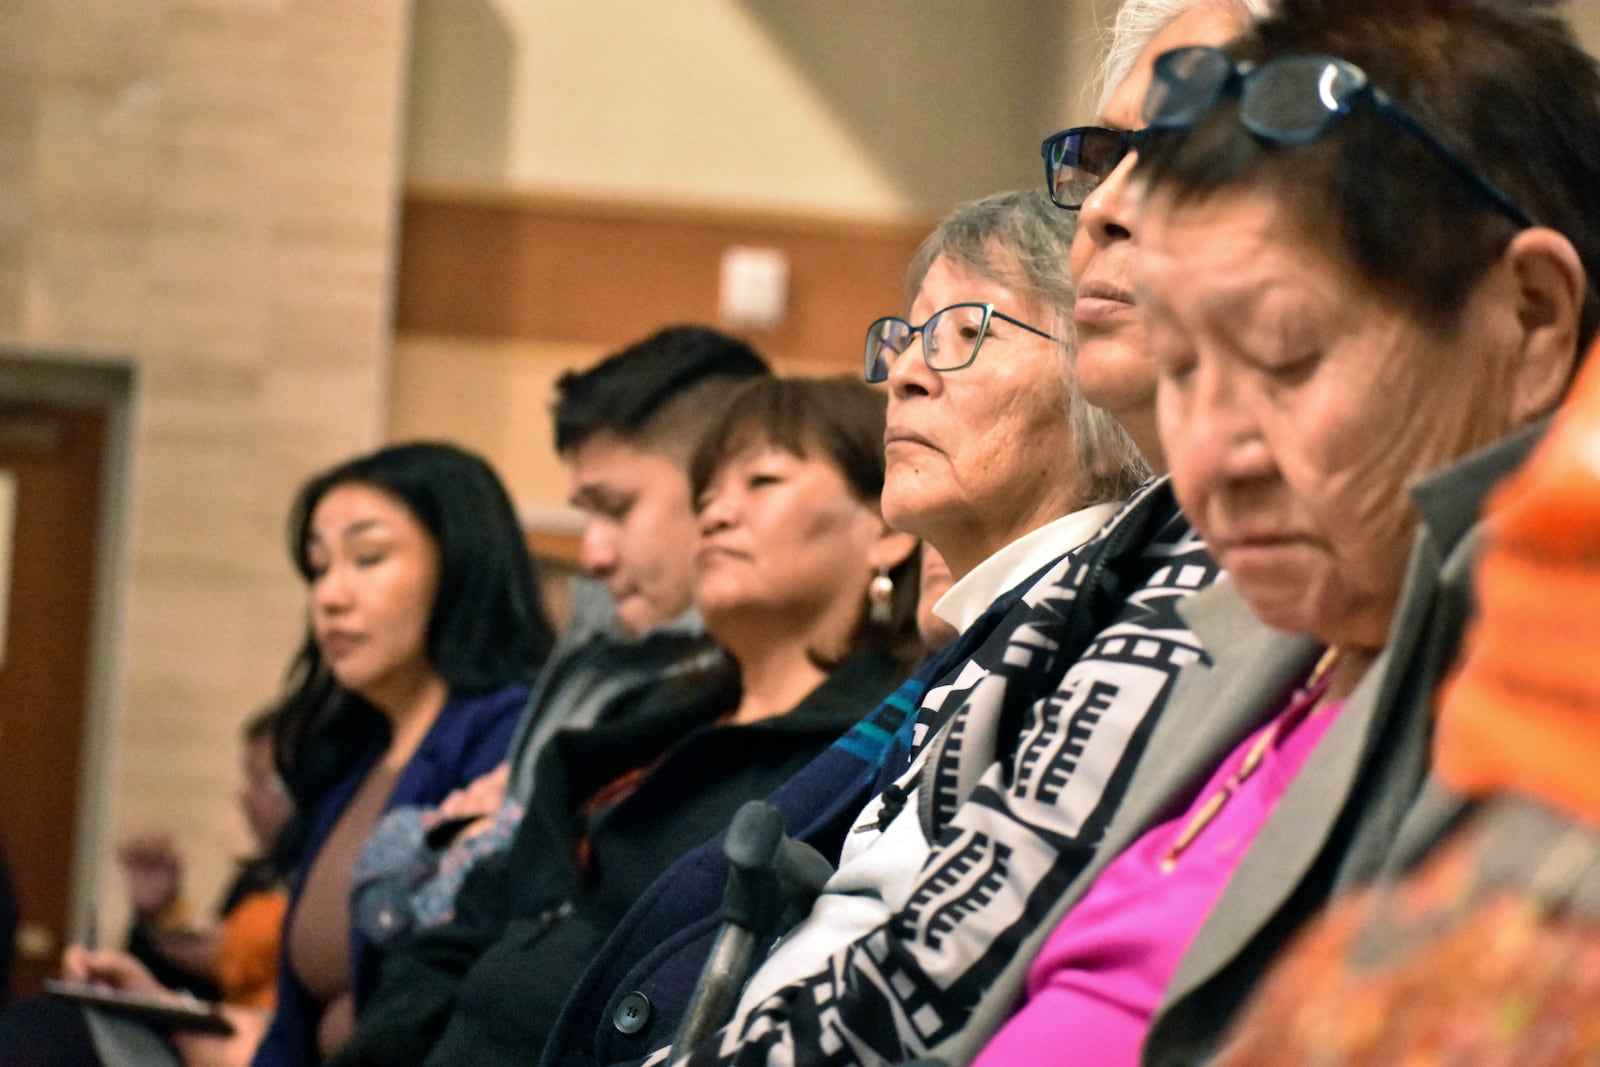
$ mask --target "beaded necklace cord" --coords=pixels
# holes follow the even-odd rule
[[[1279,717],[1257,737],[1237,770],[1198,808],[1160,860],[1160,869],[1163,874],[1170,874],[1175,870],[1183,854],[1218,816],[1230,800],[1260,767],[1267,753],[1282,736],[1312,714],[1311,710],[1329,685],[1333,668],[1339,660],[1340,650],[1336,645],[1326,649],[1290,703],[1306,709],[1301,715]]]

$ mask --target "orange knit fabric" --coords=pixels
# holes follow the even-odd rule
[[[1445,780],[1468,796],[1509,789],[1530,794],[1587,821],[1600,824],[1600,560],[1600,347],[1597,343],[1549,433],[1526,465],[1491,496],[1485,547],[1476,575],[1480,612],[1469,633],[1461,669],[1443,691],[1436,745],[1437,768]]]
[[[223,1000],[229,1004],[270,1010],[274,1005],[277,982],[280,940],[288,905],[288,893],[282,888],[252,893],[235,905],[222,923],[218,951],[217,974]]]

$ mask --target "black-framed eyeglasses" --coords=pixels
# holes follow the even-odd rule
[[[868,383],[887,381],[893,357],[903,354],[917,334],[922,334],[922,357],[929,369],[938,372],[956,371],[971,365],[989,331],[991,320],[999,319],[1057,343],[1062,343],[1059,339],[1025,322],[995,310],[993,303],[955,303],[935,312],[919,327],[902,318],[890,316],[877,319],[868,328],[865,349],[865,376]]]
[[[1146,130],[1118,130],[1095,126],[1080,126],[1061,131],[1044,140],[1041,147],[1046,169],[1047,188],[1053,202],[1062,209],[1077,210],[1092,193],[1116,168],[1130,151],[1137,149],[1146,137]]]
[[[1248,62],[1235,62],[1226,52],[1211,46],[1187,46],[1164,53],[1155,60],[1151,84],[1142,106],[1148,132],[1188,127],[1202,120],[1227,94],[1238,93],[1240,122],[1247,130],[1266,141],[1287,146],[1301,146],[1316,140],[1364,98],[1376,113],[1412,137],[1521,227],[1536,226],[1532,216],[1440,139],[1352,63],[1331,55],[1311,54],[1281,57],[1257,66]]]

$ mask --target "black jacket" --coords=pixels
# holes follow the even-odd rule
[[[457,898],[454,920],[396,943],[385,959],[380,985],[363,1008],[355,1036],[332,1062],[339,1065],[460,1064],[523,1064],[535,1060],[568,993],[628,907],[674,859],[725,827],[743,801],[766,795],[822,751],[892,688],[900,674],[889,658],[867,653],[848,660],[788,714],[745,725],[715,725],[738,701],[737,679],[731,669],[673,680],[648,694],[636,712],[591,729],[556,735],[541,756],[533,799],[508,851],[486,860],[470,874]],[[579,808],[595,791],[629,770],[648,766],[649,770],[626,797],[588,821]],[[590,860],[582,870],[573,858],[579,837],[586,827]]]

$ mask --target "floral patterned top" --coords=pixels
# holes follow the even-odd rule
[[[1397,882],[1353,895],[1336,904],[1284,953],[1236,1025],[1234,1036],[1216,1062],[1225,1067],[1290,1064],[1330,1067],[1385,1064],[1407,1067],[1535,1067],[1600,1063],[1600,854],[1600,831],[1524,801],[1495,801],[1432,850],[1424,862]]]

